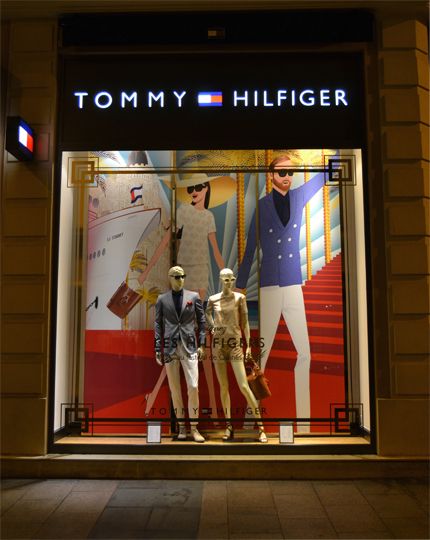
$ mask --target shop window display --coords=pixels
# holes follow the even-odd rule
[[[210,329],[217,326],[217,312],[211,312],[221,294],[239,296],[247,321],[240,330],[240,350],[258,360],[270,384],[271,396],[258,403],[243,385],[244,369],[237,372],[232,359],[217,367],[218,352],[211,331],[206,332],[204,355],[198,365],[199,377],[198,425],[208,444],[254,442],[278,443],[279,421],[293,421],[297,440],[314,442],[316,437],[345,433],[351,437],[350,410],[354,412],[360,436],[370,431],[363,206],[361,152],[353,149],[273,149],[269,150],[99,151],[63,153],[57,322],[55,426],[60,441],[71,441],[70,419],[84,420],[79,440],[108,437],[119,445],[144,439],[148,421],[158,420],[162,422],[163,443],[193,444],[197,438],[182,439],[183,423],[176,432],[175,398],[172,405],[167,365],[156,361],[157,349],[154,336],[159,299],[172,288],[169,268],[179,266],[186,277],[184,288],[194,293],[207,313]],[[237,279],[234,290],[224,282],[226,268]],[[182,391],[185,399],[188,390],[182,375]]]

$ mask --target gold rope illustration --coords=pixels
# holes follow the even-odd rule
[[[310,207],[310,203],[307,203],[305,207],[306,232],[306,249],[307,271],[307,280],[312,280],[312,265],[311,242],[311,230]],[[305,169],[304,174],[304,181],[305,183],[309,181],[309,171]]]
[[[237,234],[238,254],[238,258],[239,264],[241,263],[244,255],[245,249],[245,217],[244,194],[245,182],[244,173],[240,172],[241,173],[237,173]]]
[[[324,241],[325,263],[330,262],[331,258],[331,214],[329,192],[329,187],[326,185],[324,185],[323,190],[324,228]],[[324,150],[322,150],[321,161],[324,166]]]
[[[266,168],[268,168],[273,159],[273,151],[271,150],[265,150],[265,164]],[[269,172],[266,172],[266,194],[269,194],[272,190],[272,183],[270,179],[270,176]]]

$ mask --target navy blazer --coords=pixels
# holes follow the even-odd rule
[[[192,354],[196,352],[198,346],[205,343],[205,338],[206,326],[203,306],[198,293],[183,289],[182,307],[179,317],[176,310],[171,290],[159,296],[156,303],[155,312],[155,322],[154,326],[155,336],[155,351],[158,352],[164,351],[165,354],[172,354],[181,341],[187,353]],[[196,325],[198,332],[198,344],[196,337]]]
[[[285,286],[302,284],[302,278],[299,246],[300,232],[303,210],[306,204],[324,185],[324,179],[322,174],[317,174],[314,178],[295,189],[290,190],[290,218],[285,228],[278,216],[273,199],[273,192],[258,200],[259,235],[259,241],[262,254],[260,273],[260,287],[271,286]],[[239,268],[236,285],[239,288],[246,288],[247,283],[256,247],[256,214],[254,213],[250,227],[244,256]]]

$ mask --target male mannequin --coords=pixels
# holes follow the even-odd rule
[[[188,418],[197,418],[199,410],[198,381],[198,360],[202,360],[204,355],[205,332],[206,328],[203,307],[198,293],[190,291],[184,289],[185,272],[180,266],[173,266],[168,272],[171,290],[159,296],[156,303],[155,316],[155,342],[156,360],[159,365],[165,365],[170,390],[176,415],[180,417],[185,417],[181,390],[179,365],[182,365],[187,385],[188,397]],[[197,421],[191,421],[191,433],[195,442],[205,442],[204,438],[197,429]],[[187,436],[185,424],[182,420],[179,424],[178,440],[185,440]],[[195,332],[196,323],[198,331],[198,347]]]

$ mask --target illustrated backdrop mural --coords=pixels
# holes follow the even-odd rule
[[[82,401],[93,404],[95,417],[117,419],[96,424],[95,432],[141,434],[146,428],[139,418],[169,418],[170,402],[165,371],[154,360],[153,333],[154,306],[158,295],[168,289],[167,270],[174,263],[182,264],[187,275],[184,288],[198,291],[204,301],[219,290],[219,270],[228,266],[238,275],[238,285],[246,291],[255,356],[261,359],[273,395],[261,403],[265,418],[330,417],[330,403],[345,403],[344,316],[340,211],[338,186],[325,186],[322,168],[326,155],[337,156],[337,150],[298,150],[224,151],[220,150],[148,151],[93,151],[88,156],[97,157],[100,170],[95,187],[88,188],[87,215],[86,306],[97,300],[86,312]],[[280,266],[283,283],[271,283],[267,262],[277,248],[278,261],[293,264],[300,295],[303,290],[304,328],[293,328],[294,309],[300,309],[301,295],[296,306],[276,305],[268,297],[271,288],[290,283],[292,266]],[[203,427],[218,427],[223,416],[209,348],[207,356],[200,366],[200,413]],[[269,165],[278,158],[284,159],[285,178],[290,182],[290,217],[285,225],[279,221],[273,201],[273,185]],[[122,284],[130,290],[130,306],[125,306],[126,316],[119,317],[107,305],[115,300],[115,292]],[[233,417],[247,417],[245,402],[231,373],[230,388]],[[295,427],[300,433],[328,432],[329,426],[301,422]],[[306,339],[302,340],[303,331],[307,332],[310,351],[310,370],[306,363]]]

